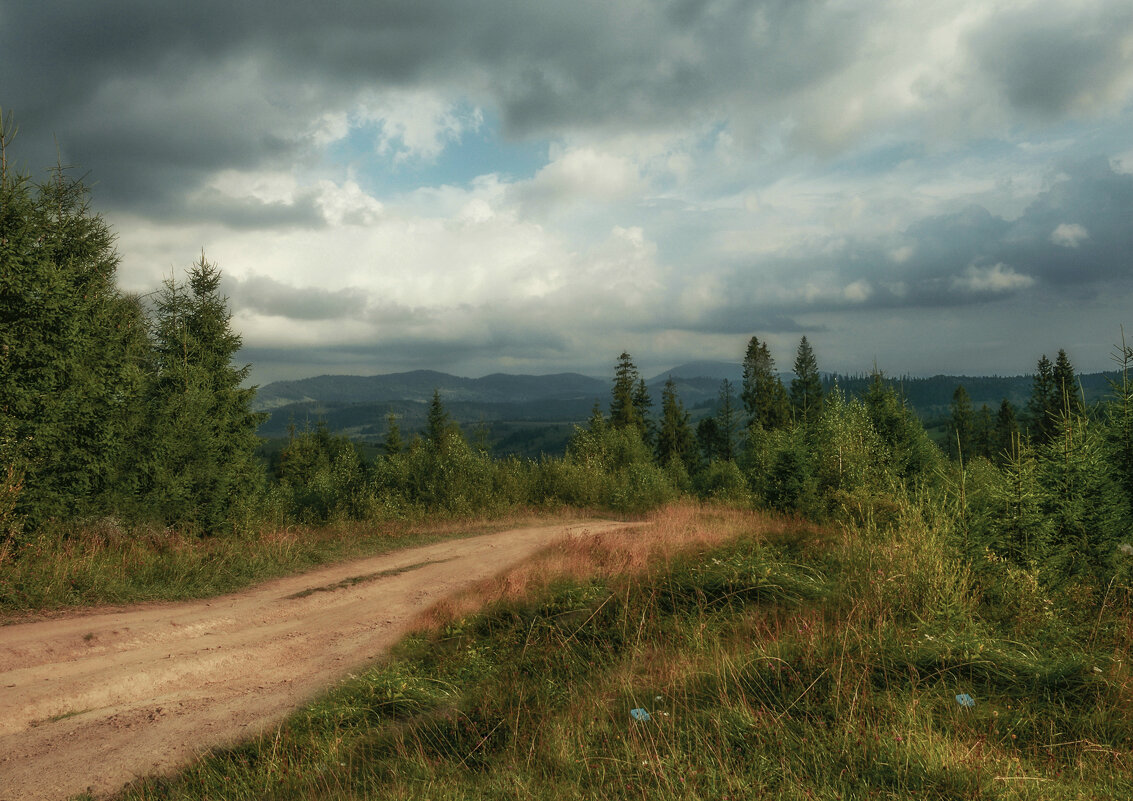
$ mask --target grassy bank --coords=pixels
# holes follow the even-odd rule
[[[151,527],[124,527],[111,520],[69,526],[65,532],[49,531],[16,547],[8,544],[0,548],[0,624],[25,619],[29,613],[45,613],[79,607],[199,598],[235,591],[261,581],[298,572],[323,564],[446,539],[473,535],[525,525],[584,516],[579,510],[562,509],[554,512],[522,510],[496,517],[437,517],[415,522],[364,523],[351,521],[315,526],[265,527],[247,535],[204,538],[170,529]]]
[[[716,508],[675,507],[656,513],[649,529],[563,544],[540,560],[435,610],[427,629],[403,642],[392,659],[347,681],[263,739],[213,754],[174,778],[143,780],[124,795],[130,799],[589,798],[786,799],[927,798],[1093,799],[1133,797],[1133,680],[1129,668],[1133,623],[1128,598],[1115,598],[1089,613],[1037,600],[1024,574],[1004,573],[994,599],[980,592],[981,578],[953,562],[931,528],[909,512],[894,529],[819,529],[802,522]]]

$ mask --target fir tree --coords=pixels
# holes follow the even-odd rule
[[[992,437],[992,458],[1001,464],[1017,458],[1019,449],[1019,429],[1015,409],[1008,399],[1004,398],[1002,401],[996,416]]]
[[[743,364],[743,381],[741,391],[741,399],[748,416],[749,425],[760,425],[765,431],[779,428],[787,423],[790,415],[790,406],[788,397],[780,379],[774,370],[774,362],[766,342],[760,342],[754,335],[749,342]]]
[[[715,417],[706,417],[699,422],[696,429],[696,440],[705,461],[709,463],[719,458],[721,449],[721,439],[718,424]]]
[[[958,385],[954,392],[950,410],[949,441],[949,453],[953,459],[968,460],[973,454],[972,450],[973,428],[973,416],[970,398],[963,385]]]
[[[248,365],[236,366],[232,362],[241,345],[241,337],[231,328],[227,300],[220,292],[220,271],[203,257],[189,271],[187,285],[170,278],[158,296],[153,331],[154,374],[150,383],[149,426],[146,491],[149,508],[168,523],[183,522],[199,526],[203,531],[216,531],[224,524],[234,507],[255,492],[263,475],[253,453],[258,443],[255,431],[264,416],[251,411],[255,387],[242,387],[250,369]]]
[[[383,446],[384,453],[388,456],[392,456],[401,453],[405,448],[405,444],[397,420],[397,416],[391,411],[387,416],[387,428]]]
[[[1052,372],[1053,390],[1055,401],[1052,413],[1058,416],[1082,414],[1084,410],[1075,371],[1065,350],[1059,349]]]
[[[639,379],[633,394],[633,403],[640,423],[638,427],[643,441],[647,446],[653,440],[656,426],[651,411],[653,402],[644,379]]]
[[[630,355],[623,351],[615,368],[615,376],[610,407],[610,426],[617,429],[631,427],[636,428],[645,440],[648,433],[647,415],[651,402],[646,388]]]
[[[803,335],[799,345],[794,366],[796,378],[791,381],[790,390],[790,401],[795,423],[805,426],[815,421],[821,408],[822,398],[822,384],[816,360],[807,338]]]
[[[451,422],[447,411],[444,406],[439,393],[439,389],[435,389],[428,409],[425,436],[426,441],[437,448],[442,448],[446,434],[451,430]]]
[[[735,459],[735,448],[740,426],[735,401],[733,386],[728,379],[724,379],[721,384],[719,395],[716,415],[715,415],[718,439],[718,457],[726,461]]]
[[[1045,354],[1039,360],[1032,383],[1032,391],[1027,407],[1030,432],[1036,443],[1044,444],[1050,440],[1055,429],[1059,405],[1059,395],[1055,383],[1053,366]]]
[[[671,377],[666,381],[662,395],[662,417],[657,442],[656,452],[659,463],[665,465],[675,459],[680,460],[688,471],[692,471],[696,461],[696,443],[690,424],[690,417],[676,393],[675,384]]]
[[[118,262],[113,233],[101,217],[90,210],[88,189],[60,166],[40,185],[7,169],[7,148],[15,132],[10,117],[0,117],[0,149],[5,154],[0,169],[0,346],[0,432],[11,444],[11,459],[22,466],[23,484],[15,506],[34,525],[43,520],[117,511],[115,505],[129,502],[139,461],[128,447],[137,442],[147,340],[137,300],[121,296],[114,282]]]

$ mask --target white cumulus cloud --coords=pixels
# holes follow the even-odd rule
[[[1050,241],[1057,245],[1070,248],[1077,248],[1081,243],[1089,238],[1089,232],[1082,225],[1074,223],[1072,224],[1062,223],[1055,228],[1050,237]]]

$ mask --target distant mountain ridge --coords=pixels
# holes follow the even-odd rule
[[[403,401],[428,402],[436,389],[447,402],[509,403],[574,400],[607,391],[609,382],[576,373],[566,373],[546,375],[515,375],[498,373],[478,378],[466,378],[429,370],[368,376],[326,375],[306,379],[274,382],[258,389],[255,407],[262,412],[297,403],[313,403],[321,405],[333,405]]]
[[[428,403],[438,390],[450,415],[463,426],[486,427],[498,452],[537,456],[541,453],[561,453],[575,425],[586,420],[596,404],[605,412],[609,408],[612,377],[600,378],[574,373],[532,375],[499,373],[470,379],[428,369],[370,376],[326,375],[298,380],[273,382],[259,389],[254,408],[270,414],[258,432],[265,437],[285,437],[292,426],[300,428],[323,420],[331,431],[363,440],[380,440],[386,431],[388,415],[395,414],[404,433],[419,431],[425,425]],[[938,375],[930,377],[885,377],[927,425],[944,425],[956,386],[963,384],[976,411],[985,403],[994,414],[1005,397],[1023,414],[1033,384],[1031,375],[979,377]],[[695,421],[714,413],[723,379],[731,381],[737,404],[742,382],[742,365],[717,361],[695,361],[675,366],[646,380],[656,416],[660,413],[662,387],[671,376],[680,399]],[[1088,405],[1103,397],[1116,373],[1093,373],[1077,377]],[[872,377],[823,374],[824,385],[829,389],[835,384],[852,396],[867,391]],[[792,376],[780,374],[787,386]]]

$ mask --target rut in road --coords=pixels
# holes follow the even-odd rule
[[[257,735],[356,667],[379,656],[402,636],[420,614],[435,603],[523,561],[558,539],[590,535],[633,524],[604,521],[573,521],[442,542],[327,567],[207,601],[157,605],[0,627],[0,801],[64,799],[80,792],[110,793],[139,776],[173,770],[207,749]]]

